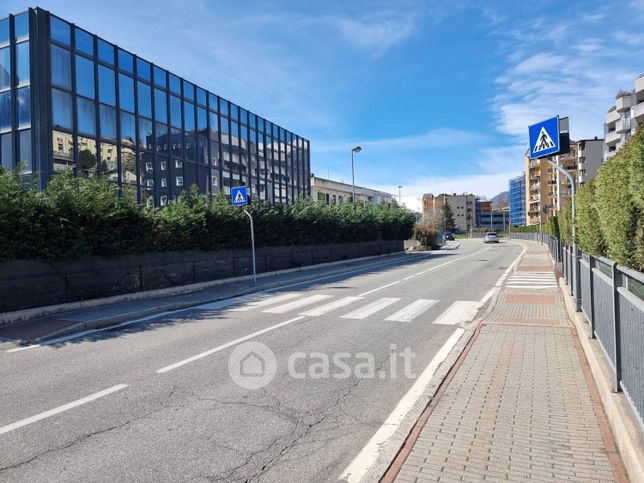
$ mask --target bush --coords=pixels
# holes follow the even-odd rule
[[[604,243],[600,229],[598,229],[597,221],[599,216],[598,206],[595,200],[595,185],[594,180],[590,182],[578,189],[576,193],[576,233],[577,243],[580,249],[593,255],[598,256],[604,253],[605,249]]]
[[[35,181],[21,178],[19,169],[10,173],[0,169],[0,260],[25,259],[65,260],[96,255],[117,255],[150,251],[209,250],[244,248],[250,247],[249,220],[240,208],[233,207],[222,193],[211,198],[199,193],[196,187],[166,207],[153,209],[140,206],[128,198],[118,198],[115,185],[102,178],[83,178],[65,174],[54,177],[43,192],[38,193]],[[256,246],[302,245],[361,241],[407,239],[411,237],[415,220],[413,213],[396,205],[371,205],[367,203],[331,205],[313,202],[309,199],[299,199],[291,206],[282,205],[256,204],[246,207],[254,219]]]
[[[414,231],[414,237],[420,244],[423,247],[434,249],[440,248],[437,242],[437,233],[436,229],[432,224],[426,223],[420,223],[415,226]]]

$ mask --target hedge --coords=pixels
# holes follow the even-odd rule
[[[249,221],[240,208],[233,207],[221,193],[211,199],[196,189],[183,193],[179,200],[163,208],[141,207],[129,198],[117,196],[117,187],[103,178],[83,178],[65,174],[54,177],[42,192],[37,192],[35,179],[25,180],[19,173],[19,169],[9,172],[0,169],[0,260],[26,259],[65,260],[97,255],[115,255],[159,251],[194,250],[211,250],[250,247]],[[303,245],[377,240],[410,239],[415,222],[413,213],[396,205],[372,205],[367,203],[328,205],[307,199],[299,199],[292,205],[253,204],[246,207],[254,218],[256,246]]]

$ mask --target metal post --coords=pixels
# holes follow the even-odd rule
[[[253,272],[253,282],[256,286],[256,260],[255,253],[254,230],[254,226],[253,219],[250,213],[245,209],[243,211],[248,217],[250,221],[251,241],[252,256]]]
[[[614,334],[614,342],[613,346],[615,358],[615,367],[614,392],[620,392],[621,370],[621,360],[620,321],[619,298],[618,288],[621,286],[621,275],[618,270],[617,264],[613,262],[611,267],[612,271],[613,312]]]
[[[593,270],[596,264],[595,259],[590,253],[589,255],[589,266],[590,268],[589,273],[590,311],[591,339],[595,339],[595,308],[594,285],[594,281]]]
[[[352,160],[352,203],[354,207],[355,205],[355,180],[354,161],[354,156],[355,148],[351,150]]]

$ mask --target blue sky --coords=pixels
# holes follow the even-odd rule
[[[397,193],[397,185],[403,185],[403,202],[416,209],[423,192],[468,191],[490,197],[507,188],[507,178],[521,173],[527,141],[527,125],[555,114],[570,117],[572,138],[602,137],[604,116],[619,89],[632,87],[635,79],[644,72],[644,1],[514,1],[316,1],[210,1],[202,0],[136,1],[43,0],[37,4],[312,140],[312,171],[320,176],[351,181],[350,148],[359,143],[364,149],[356,158],[356,183]],[[0,15],[22,11],[34,3],[15,0],[3,0]]]

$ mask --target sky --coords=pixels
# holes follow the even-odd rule
[[[359,144],[363,149],[355,158],[356,184],[397,194],[402,184],[402,202],[411,209],[419,209],[423,193],[470,192],[491,198],[507,188],[507,180],[522,173],[528,125],[554,115],[569,116],[572,139],[602,137],[604,116],[619,89],[632,89],[635,79],[644,72],[644,0],[608,1],[562,1],[381,0],[276,0],[272,1],[146,0],[40,0],[40,6],[210,90],[310,140],[312,172],[319,176],[351,182],[351,148]],[[19,0],[2,0],[0,18],[35,5]]]

